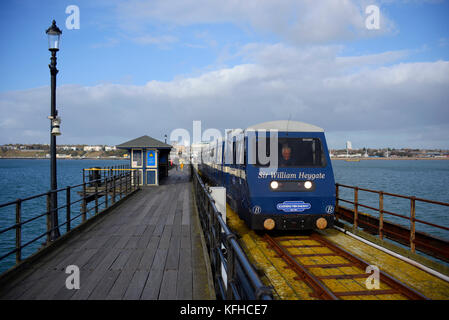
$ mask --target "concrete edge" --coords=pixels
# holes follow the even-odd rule
[[[353,230],[352,226],[339,222],[341,223],[336,223],[336,225],[348,231],[373,243],[410,259],[415,261],[444,275],[449,276],[449,267],[416,253],[413,253],[410,251],[392,243],[386,241],[360,230]]]
[[[96,215],[83,222],[69,231],[53,242],[41,248],[36,252],[24,260],[9,269],[0,275],[0,289],[5,284],[14,280],[20,276],[22,271],[29,270],[31,265],[36,261],[44,257],[53,252],[74,236],[87,228],[95,225],[98,223],[114,209],[118,207],[123,203],[128,200],[141,190],[137,189],[127,196],[117,201],[108,208],[100,212]]]

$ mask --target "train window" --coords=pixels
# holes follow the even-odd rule
[[[243,141],[241,140],[238,141],[237,159],[237,164],[243,164]]]
[[[247,163],[247,138],[244,138],[243,142],[244,156],[243,162],[246,167]]]
[[[232,149],[232,164],[236,164],[236,142],[235,139],[232,143],[233,148]]]
[[[222,164],[222,143],[220,142],[218,142],[217,151],[217,164]]]
[[[326,166],[326,160],[320,139],[318,138],[278,138],[278,167],[322,167]],[[266,157],[270,156],[270,138],[263,138],[266,143]],[[258,166],[268,167],[270,164],[262,165],[258,158],[256,164]],[[258,143],[256,143],[256,154],[258,154]]]

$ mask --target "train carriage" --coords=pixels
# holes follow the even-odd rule
[[[316,228],[321,229],[332,226],[334,222],[335,194],[335,182],[323,128],[296,121],[273,121],[255,125],[243,130],[229,131],[224,139],[211,142],[202,149],[200,168],[202,173],[212,184],[226,187],[227,201],[252,230],[303,230]]]

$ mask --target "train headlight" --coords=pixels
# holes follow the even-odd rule
[[[276,181],[272,181],[270,184],[271,189],[275,190],[279,187],[279,183]]]
[[[311,181],[307,181],[304,183],[304,187],[307,189],[313,188],[312,187],[312,182]]]

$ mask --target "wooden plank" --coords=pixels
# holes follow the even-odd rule
[[[64,271],[60,270],[48,270],[44,277],[35,282],[33,286],[22,294],[19,299],[22,300],[30,300],[34,299],[38,296],[44,292],[48,294],[52,294],[46,290],[53,283],[57,280],[56,284],[58,285],[62,282],[63,286],[65,284],[65,275]],[[64,277],[64,281],[61,281],[63,276]],[[40,298],[43,298],[42,294]]]
[[[131,282],[134,275],[135,270],[125,269],[120,274],[116,280],[113,286],[105,298],[105,300],[122,300]]]
[[[142,219],[142,223],[146,225],[149,225],[153,218],[153,217],[156,213],[156,211],[160,204],[159,201],[161,200],[162,196],[158,195],[157,201],[155,201],[151,207],[150,207],[146,213],[145,217]]]
[[[92,256],[99,250],[97,249],[85,249],[87,250],[83,250],[75,251],[73,252],[69,255],[56,266],[56,269],[63,270],[64,270],[70,265],[75,265],[79,267],[82,266],[87,263]]]
[[[141,299],[148,300],[154,300],[158,299],[161,284],[164,271],[165,262],[168,251],[169,250],[159,247],[156,252],[155,256],[148,278],[141,296]]]
[[[124,249],[126,250],[121,250],[120,254],[111,266],[110,269],[113,270],[122,270],[127,262],[131,255],[132,251],[130,250]]]
[[[193,291],[193,282],[192,265],[191,267],[192,261],[192,255],[190,250],[181,250],[180,255],[180,266],[182,266],[182,271],[180,267],[180,276],[178,276],[177,290],[176,297],[177,300],[191,300]]]
[[[176,299],[177,291],[176,292],[177,287],[177,283],[178,271],[176,270],[165,270],[162,281],[160,291],[158,298],[160,300],[172,300]]]
[[[114,248],[119,249],[123,249],[127,246],[126,245],[132,236],[132,234],[131,232],[127,232],[129,233],[121,234],[121,237],[114,246]]]
[[[87,270],[83,273],[86,274],[87,272],[87,276],[81,285],[81,288],[70,298],[77,300],[86,300],[90,295],[101,280],[104,275],[109,268],[114,262],[120,254],[120,250],[116,249],[111,249],[106,252],[101,260],[97,265],[95,269],[91,270]]]
[[[141,295],[147,281],[148,275],[149,275],[148,271],[144,270],[138,270],[136,271],[135,271],[123,298],[123,299],[130,300],[136,300],[141,298]]]
[[[145,249],[148,245],[153,235],[153,233],[155,226],[153,225],[145,225],[146,227],[145,232],[141,236],[138,241],[136,247],[136,249]]]
[[[179,266],[179,258],[181,235],[181,221],[182,217],[180,211],[176,217],[175,215],[174,223],[172,227],[171,240],[170,238],[169,250],[165,267],[166,270],[178,270]]]
[[[164,215],[163,214],[167,205],[168,202],[169,204],[170,192],[166,192],[161,196],[159,204],[149,222],[150,225],[154,225],[158,226],[160,222],[160,217]],[[165,219],[164,222],[165,224]]]
[[[140,238],[140,236],[131,235],[131,236],[128,241],[124,247],[126,249],[136,249]]]
[[[169,247],[172,231],[173,226],[171,225],[165,225],[161,237],[159,244],[159,248],[166,249],[170,248]]]
[[[143,255],[145,251],[141,249],[140,250],[136,249],[131,251],[131,254],[123,267],[123,269],[130,270],[135,270],[137,269],[139,265]]]
[[[190,209],[189,196],[191,192],[190,185],[184,190],[183,200],[182,213],[182,225],[190,225],[190,216],[191,214]]]
[[[152,265],[160,238],[158,237],[152,237],[146,249],[142,258],[139,263],[138,269],[141,270],[150,270]]]
[[[109,293],[120,273],[120,271],[118,270],[107,270],[104,274],[99,283],[88,298],[90,300],[103,300],[107,297]]]
[[[167,216],[165,224],[167,225],[171,225],[174,223],[174,219],[178,202],[176,196],[177,198],[177,186],[173,186],[173,189],[175,190],[170,190],[171,196],[170,195],[171,200],[169,201],[169,205],[167,209]]]

